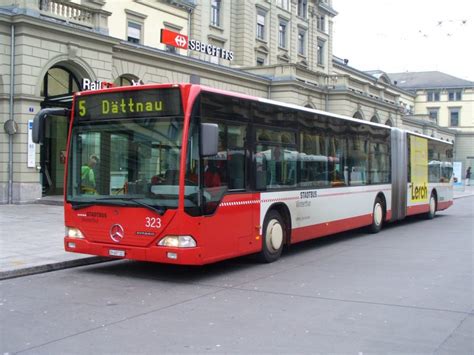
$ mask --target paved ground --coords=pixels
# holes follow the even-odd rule
[[[58,205],[26,204],[24,205],[0,205],[0,280],[7,278],[60,269],[99,261],[99,258],[85,255],[65,252],[63,247],[64,229],[63,207]]]
[[[64,226],[63,219],[63,207],[58,205],[50,205],[55,201],[47,200],[47,204],[5,205],[0,205],[0,280],[8,278],[88,264],[104,261],[105,259],[72,253],[66,253],[63,249]],[[474,186],[463,187],[455,187],[455,198],[459,198],[474,195]]]
[[[373,235],[363,230],[357,230],[292,246],[277,263],[260,264],[251,258],[239,258],[201,267],[184,267],[120,260],[0,281],[0,354],[60,355],[65,354],[295,354],[412,354],[461,355],[474,354],[473,271],[473,245],[474,197],[459,198],[453,207],[440,213],[434,220],[411,218],[389,226],[381,233]]]

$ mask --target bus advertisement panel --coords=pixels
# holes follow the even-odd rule
[[[426,203],[428,200],[428,142],[426,138],[411,135],[410,138],[410,155],[411,177],[410,200],[413,203]]]

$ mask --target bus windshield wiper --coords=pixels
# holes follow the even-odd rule
[[[97,205],[96,201],[100,200],[101,199],[96,199],[98,200],[84,202],[82,201],[67,201],[70,202],[72,204],[72,208],[75,210],[77,210],[93,206]],[[118,205],[115,203],[108,203],[104,201],[100,201],[101,204],[114,205]],[[126,205],[122,203],[121,206],[125,206]]]
[[[104,198],[100,198],[93,200],[102,202],[103,201],[109,200],[116,201],[114,200],[123,201],[130,201],[149,209],[161,215],[164,213],[164,209],[161,206],[157,207],[151,205],[139,200],[139,199],[131,197],[102,197]]]
[[[73,209],[77,210],[93,206],[99,204],[103,204],[118,205],[113,201],[130,201],[147,208],[161,215],[164,213],[164,209],[161,207],[157,207],[150,205],[135,198],[129,197],[104,197],[102,198],[94,199],[93,201],[83,202],[75,201],[71,201]],[[128,206],[121,202],[119,205],[124,206]]]

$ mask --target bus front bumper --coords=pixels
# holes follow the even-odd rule
[[[128,259],[152,262],[173,264],[190,265],[203,265],[202,251],[200,247],[188,248],[175,248],[158,246],[142,247],[131,246],[115,244],[97,243],[92,243],[84,239],[64,237],[64,246],[66,251],[70,252],[94,255],[119,259]]]

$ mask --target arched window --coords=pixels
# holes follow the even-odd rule
[[[391,119],[388,119],[385,123],[385,125],[392,127],[393,127],[393,123]]]
[[[374,115],[374,117],[373,115],[370,121],[375,123],[379,123],[379,118],[378,120],[377,116]]]
[[[131,86],[135,83],[133,82],[138,83],[140,80],[135,76],[130,74],[126,74],[118,77],[114,82],[115,85],[118,86]]]
[[[57,65],[50,68],[47,72],[44,78],[41,92],[41,96],[47,97],[64,96],[71,95],[75,92],[80,91],[80,85],[78,80],[74,74],[68,69],[62,66]]]
[[[361,113],[359,112],[361,111],[356,111],[358,112],[354,113],[353,118],[361,119],[362,121],[363,117]]]

